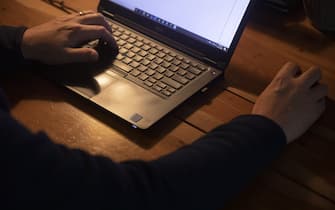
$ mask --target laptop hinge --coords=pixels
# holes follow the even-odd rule
[[[207,62],[213,64],[211,65],[216,65],[218,64],[214,61],[206,57],[202,57],[202,61],[203,60]]]
[[[106,15],[110,18],[114,18],[114,14],[111,13],[107,11],[103,10],[102,9],[102,13]]]

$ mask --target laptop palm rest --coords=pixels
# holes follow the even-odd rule
[[[75,86],[67,85],[67,87],[73,90],[109,111],[137,126],[144,129],[150,126],[154,122],[166,113],[164,106],[168,109],[169,106],[163,104],[167,104],[166,100],[148,91],[143,88],[139,88],[136,84],[131,83],[116,73],[110,72],[100,74],[94,77],[95,85],[91,87]]]

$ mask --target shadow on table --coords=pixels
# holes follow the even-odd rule
[[[266,34],[270,34],[271,36],[288,43],[293,46],[295,46],[299,49],[316,53],[321,51],[327,48],[330,44],[334,42],[335,38],[334,32],[321,32],[316,29],[309,22],[308,24],[304,23],[306,21],[306,17],[303,9],[295,11],[294,13],[290,13],[286,14],[273,11],[268,9],[261,6],[256,6],[252,12],[248,23],[248,27],[262,32]]]

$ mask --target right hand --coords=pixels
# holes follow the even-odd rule
[[[286,63],[281,69],[274,78],[270,84],[262,93],[257,100],[251,113],[264,116],[276,122],[283,130],[287,138],[287,143],[289,143],[301,136],[320,116],[325,111],[325,101],[328,91],[327,86],[319,83],[321,77],[321,73],[320,69],[316,67],[312,67],[307,71],[303,73],[297,65],[292,63]]]
[[[25,59],[36,60],[46,64],[61,64],[77,62],[87,62],[98,61],[99,55],[96,50],[88,48],[81,48],[80,45],[97,39],[101,39],[111,45],[111,48],[117,49],[115,41],[112,35],[112,28],[101,14],[91,11],[87,11],[80,14],[73,14],[60,17],[40,25],[27,29],[23,35],[22,43],[21,47],[22,53]]]

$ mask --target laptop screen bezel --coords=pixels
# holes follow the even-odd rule
[[[187,49],[189,49],[197,54],[199,59],[204,58],[203,61],[207,61],[210,60],[212,64],[216,63],[215,64],[217,68],[225,68],[228,64],[239,41],[245,28],[250,9],[253,4],[253,0],[250,0],[250,2],[243,17],[230,46],[227,51],[221,50],[216,47],[208,45],[203,42],[196,39],[191,38],[168,27],[163,26],[160,24],[147,18],[135,13],[132,11],[108,0],[100,0],[98,8],[98,12],[106,11],[110,14],[112,14],[115,19],[122,20],[127,20],[126,23],[135,23],[131,25],[137,25],[155,33],[145,34],[161,41],[170,43],[166,40],[170,40],[180,45],[185,46],[185,53],[189,53]],[[155,36],[155,34],[159,34],[159,37]],[[165,39],[161,39],[163,36]]]

